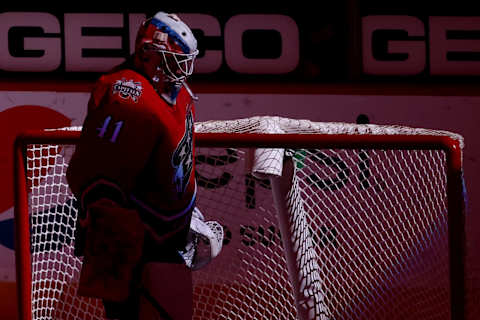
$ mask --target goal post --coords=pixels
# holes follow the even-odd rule
[[[419,319],[424,318],[465,319],[465,228],[462,159],[463,138],[452,132],[393,126],[322,123],[275,117],[256,117],[247,119],[196,123],[198,205],[207,218],[219,221],[224,227],[224,248],[219,256],[203,269],[194,272],[194,319],[341,319],[345,318],[368,319]],[[80,134],[78,130],[28,131],[18,136],[15,145],[15,245],[19,314],[21,319],[103,319],[101,302],[76,296],[81,260],[73,255],[76,202],[68,188],[64,175],[69,159]]]

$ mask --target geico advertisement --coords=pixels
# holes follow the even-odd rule
[[[476,16],[457,17],[453,16],[428,16],[425,20],[419,17],[403,15],[369,15],[362,18],[362,48],[363,72],[368,75],[399,75],[408,76],[424,74],[432,76],[467,76],[480,74],[480,38],[477,34],[480,30],[480,17]]]
[[[343,80],[350,80],[358,69],[364,77],[399,76],[421,77],[446,76],[471,76],[480,74],[479,45],[480,16],[460,16],[366,15],[358,18],[359,24],[348,26],[354,30],[350,35],[345,31],[350,20],[345,20],[344,16],[337,12],[337,21],[312,23],[311,16],[298,14],[242,13],[220,18],[212,14],[198,13],[179,13],[180,17],[190,26],[198,39],[200,52],[196,66],[196,75],[214,75],[233,80],[254,75],[275,75],[284,80]],[[5,73],[17,76],[14,72],[57,73],[86,73],[103,72],[122,62],[134,49],[134,43],[138,26],[147,16],[143,13],[74,13],[54,14],[47,12],[2,12],[0,16],[0,69]]]
[[[141,13],[65,13],[61,18],[46,12],[0,12],[0,69],[9,72],[23,71],[46,72],[61,70],[68,72],[103,72],[124,61],[125,57],[133,52],[136,33],[141,22],[145,20],[146,15]],[[200,32],[201,40],[211,43],[209,39],[220,40],[222,45],[206,46],[201,42],[202,51],[196,63],[196,73],[212,73],[218,71],[224,62],[230,70],[242,74],[286,74],[296,69],[300,55],[299,32],[296,22],[289,15],[273,14],[240,14],[233,16],[222,26],[217,18],[211,15],[198,13],[178,14],[192,29]],[[264,48],[254,53],[259,57],[252,57],[244,53],[243,46],[252,46],[248,41],[244,43],[245,34],[252,30],[263,32],[273,36],[275,52],[265,52]]]

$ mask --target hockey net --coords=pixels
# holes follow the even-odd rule
[[[207,219],[219,221],[224,229],[223,251],[210,264],[194,273],[194,319],[462,319],[464,315],[464,223],[461,157],[463,145],[463,137],[450,132],[394,126],[323,123],[274,117],[255,117],[246,119],[196,123],[197,141],[196,155],[198,188],[198,206]],[[102,319],[104,312],[100,301],[77,296],[76,292],[82,261],[73,255],[74,233],[78,203],[71,193],[65,179],[65,171],[79,135],[79,128],[50,130],[39,133],[26,133],[17,139],[16,201],[17,273],[21,319]]]

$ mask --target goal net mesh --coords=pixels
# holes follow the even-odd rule
[[[298,147],[256,149],[236,146],[218,147],[201,146],[196,149],[198,192],[198,206],[207,220],[218,220],[224,228],[224,245],[221,254],[204,268],[194,272],[194,319],[403,319],[450,319],[450,288],[449,273],[446,156],[443,150],[375,148],[324,148],[302,147],[302,134],[391,135],[448,135],[462,142],[460,136],[448,132],[392,126],[322,123],[274,117],[257,117],[232,121],[210,121],[196,124],[196,131],[202,133],[267,133],[271,134],[298,133]],[[29,144],[26,152],[27,180],[29,195],[30,232],[32,275],[32,319],[103,319],[104,312],[101,301],[79,297],[76,293],[82,260],[73,254],[77,204],[65,179],[65,173],[75,145],[45,144]],[[292,177],[283,178],[290,186],[285,195],[280,195],[285,211],[279,211],[272,178],[281,176],[288,162],[292,170]]]

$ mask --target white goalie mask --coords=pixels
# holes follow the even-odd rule
[[[136,44],[136,50],[142,50],[148,53],[155,53],[161,56],[160,64],[155,66],[157,71],[153,77],[152,81],[157,82],[161,79],[165,81],[180,84],[193,73],[195,57],[198,55],[197,42],[190,28],[176,15],[163,12],[158,12],[155,16],[145,21],[142,25],[137,35]],[[154,59],[151,63],[156,63]]]

